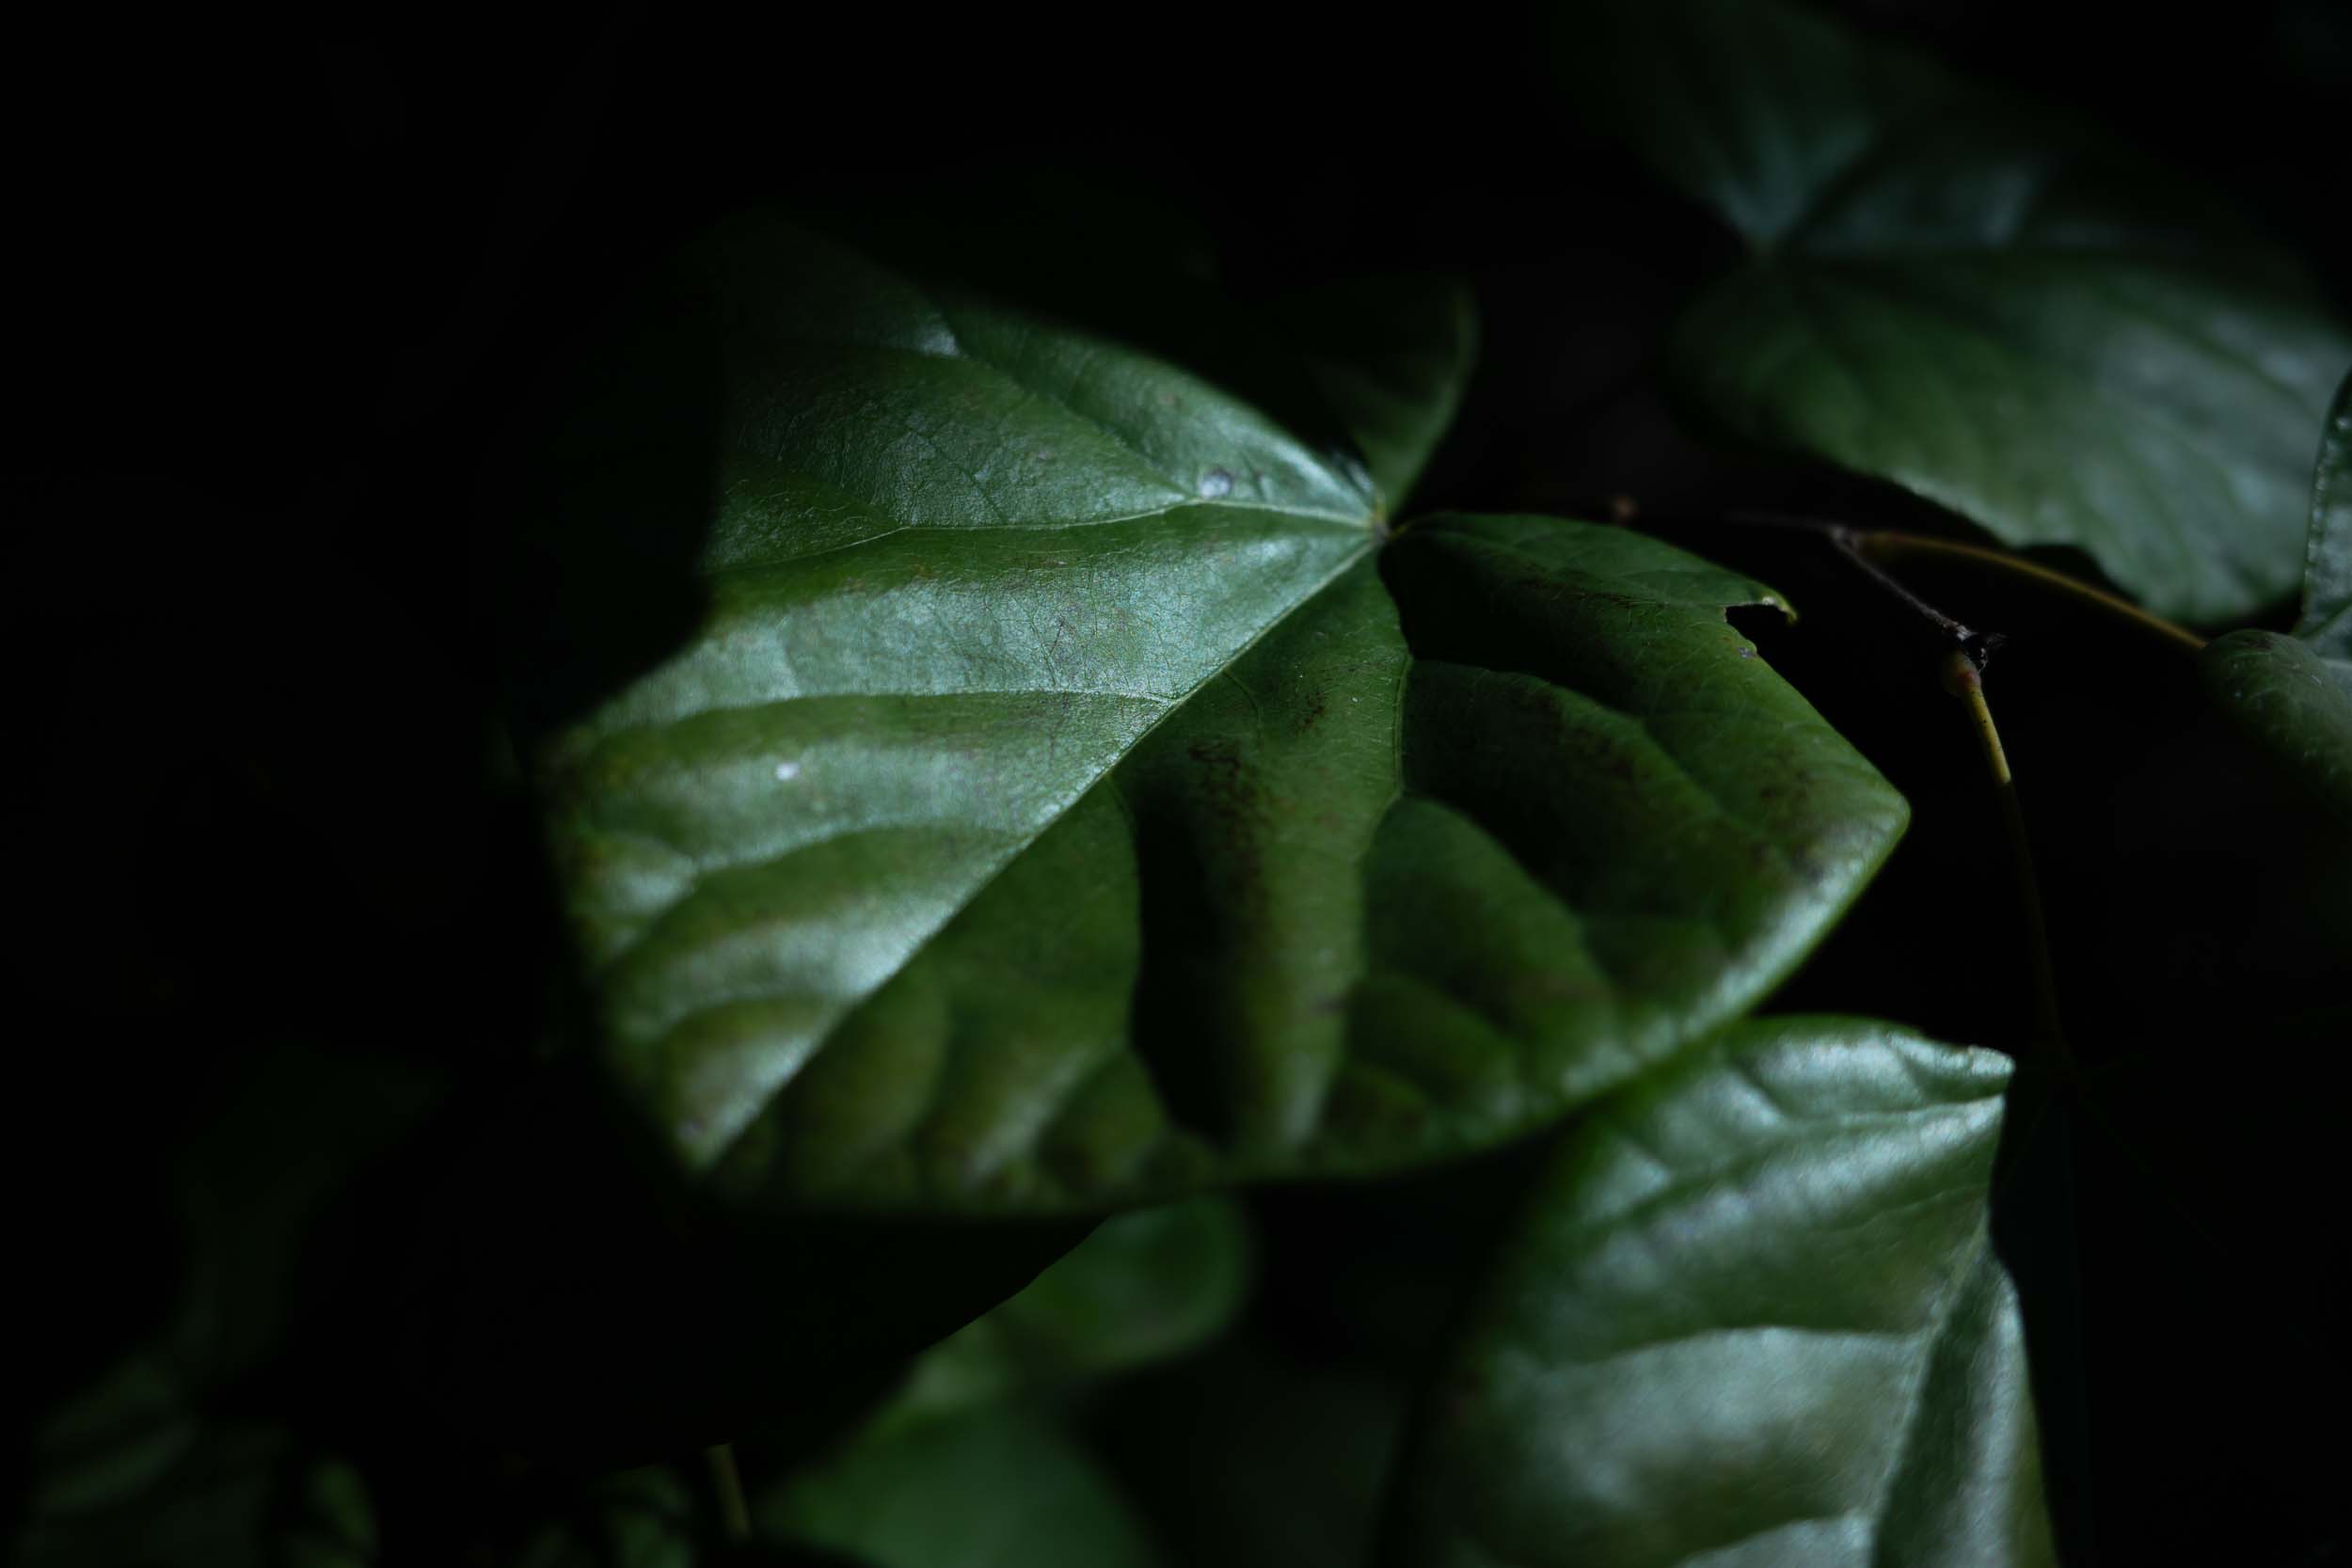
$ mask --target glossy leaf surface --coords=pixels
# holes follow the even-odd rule
[[[1725,607],[1773,602],[1765,588],[1645,539],[1560,519],[1436,516],[1381,546],[1380,504],[1353,455],[1307,448],[1218,388],[1160,360],[890,274],[831,243],[771,227],[716,252],[729,397],[692,584],[707,601],[684,644],[538,749],[555,847],[614,1074],[712,1188],[760,1205],[993,1211],[1108,1208],[1252,1176],[1372,1170],[1450,1155],[1537,1127],[1754,1004],[1858,891],[1901,829],[1903,803],[1724,623]],[[650,607],[666,592],[649,569],[623,587]],[[566,482],[608,496],[584,457]]]
[[[2203,621],[2243,616],[2291,592],[2302,562],[2301,500],[2310,457],[2306,440],[2352,354],[2352,337],[2292,264],[2193,184],[2078,129],[2002,102],[1893,48],[1866,44],[1797,9],[1734,0],[1678,0],[1678,4],[1610,7],[1609,45],[1564,52],[1577,95],[1748,241],[1754,260],[1700,302],[1676,335],[1672,377],[1706,415],[1745,436],[1896,482],[1964,515],[2011,545],[2078,545],[2126,590],[2165,613]]]
[[[2339,681],[2352,691],[2352,373],[2348,373],[2336,394],[2323,435],[2313,480],[2305,567],[2303,608],[2296,634],[2338,668]]]
[[[1563,1143],[1466,1331],[1406,1474],[1398,1561],[1454,1565],[1877,1565],[2052,1562],[2015,1294],[1988,1241],[1987,1193],[2009,1069],[1997,1054],[1934,1044],[1887,1024],[1792,1018],[1747,1023],[1600,1107]]]

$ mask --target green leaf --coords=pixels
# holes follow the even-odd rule
[[[2326,422],[2312,488],[2310,523],[2305,563],[2303,608],[2296,634],[2339,669],[2339,681],[2352,690],[2352,374],[2345,375]]]
[[[2352,688],[2344,666],[2329,662],[2306,642],[2273,632],[2242,629],[2210,642],[2198,656],[2200,673],[2207,695],[2251,742],[2279,765],[2341,822],[2352,827]]]
[[[1461,1153],[1535,1129],[1752,1006],[1814,942],[1888,852],[1903,803],[1724,622],[1726,607],[1776,602],[1760,585],[1620,531],[1544,518],[1431,517],[1381,550],[1380,503],[1352,457],[1306,448],[1216,386],[1110,342],[888,273],[827,241],[772,227],[730,238],[715,270],[732,408],[676,509],[612,517],[614,440],[580,440],[547,538],[638,562],[580,599],[609,618],[565,626],[567,646],[605,648],[598,625],[649,623],[699,597],[682,645],[535,748],[553,844],[613,1076],[708,1189],[756,1206],[973,1211],[1103,1210],[1256,1177],[1372,1171]]]
[[[1792,1018],[1746,1023],[1608,1102],[1565,1139],[1439,1382],[1404,1483],[1400,1562],[1597,1568],[1697,1562],[1910,1565],[2053,1562],[2015,1295],[1989,1241],[1987,1196],[2009,1068],[1997,1054],[1938,1045],[1887,1024]]]
[[[2344,884],[2325,868],[2351,848],[2341,832],[2313,838],[2295,803],[2308,801],[2334,818],[2336,829],[2352,829],[2352,376],[2346,376],[2326,424],[2313,474],[2302,615],[2296,639],[2254,629],[2234,631],[2209,643],[2199,655],[2198,668],[2204,693],[2241,737],[2250,743],[2274,779],[2283,779],[2296,793],[2288,797],[2292,859],[2324,889]],[[2233,824],[2232,838],[2248,871],[2255,862],[2246,851],[2278,828],[2266,822],[2253,827],[2241,818]],[[2302,910],[2304,927],[2323,934],[2342,910]],[[2273,969],[2280,958],[2275,942],[2264,944],[2264,969]]]
[[[1611,5],[1605,47],[1583,36],[1563,57],[1575,93],[1685,189],[1715,208],[1750,245],[1754,259],[1698,303],[1674,337],[1670,374],[1701,412],[1744,436],[1896,482],[1970,518],[2010,545],[2078,545],[2128,591],[2165,613],[2206,621],[2245,616],[2292,591],[2302,556],[2297,517],[2309,454],[2300,435],[2320,419],[2352,346],[2323,297],[2278,251],[2179,176],[2074,127],[2005,103],[1895,49],[1863,42],[1802,11],[1746,0],[1677,0],[1670,5]]]
[[[1248,1217],[1231,1198],[1207,1196],[1112,1217],[1015,1296],[926,1353],[890,1410],[892,1419],[921,1419],[1021,1391],[1052,1390],[1183,1354],[1208,1341],[1228,1326],[1246,1300],[1250,1276]]]
[[[193,1387],[207,1389],[251,1371],[283,1346],[298,1302],[297,1276],[305,1261],[335,1242],[323,1234],[340,1198],[370,1166],[416,1131],[450,1090],[441,1075],[410,1063],[310,1040],[266,1043],[240,1066],[234,1085],[192,1126],[169,1173],[189,1263],[185,1295],[166,1340],[166,1353]]]
[[[217,1568],[359,1568],[375,1560],[375,1522],[366,1489],[350,1465],[314,1451],[285,1429],[246,1418],[213,1418],[192,1399],[182,1372],[160,1355],[139,1354],[127,1357],[46,1418],[31,1438],[26,1480],[9,1560],[25,1568],[121,1568],[124,1564],[168,1563]]]
[[[446,1089],[438,1075],[410,1064],[306,1041],[265,1040],[227,1061],[221,1088],[194,1101],[163,1163],[184,1273],[155,1334],[124,1353],[33,1422],[18,1560],[28,1564],[362,1562],[370,1560],[373,1527],[365,1492],[348,1465],[317,1451],[304,1435],[252,1408],[251,1390],[301,1325],[299,1271],[310,1256],[336,1244],[323,1230],[337,1202],[371,1164],[415,1130]]]
[[[1309,371],[1357,443],[1377,487],[1391,508],[1402,504],[1451,424],[1468,384],[1478,343],[1475,303],[1467,286],[1454,279],[1374,276],[1318,290],[1282,302],[1276,312],[1285,338],[1306,356]]]
[[[801,1473],[756,1499],[755,1528],[760,1539],[806,1544],[851,1554],[881,1568],[987,1568],[1013,1562],[1041,1568],[1143,1568],[1164,1559],[1095,1461],[1052,1420],[1035,1411],[1015,1405],[985,1408],[854,1442],[823,1465]]]

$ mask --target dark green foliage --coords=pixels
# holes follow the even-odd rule
[[[2075,124],[1985,92],[1900,51],[1871,46],[1797,8],[1748,0],[1638,1],[1609,8],[1611,47],[1593,50],[1572,34],[1562,57],[1576,97],[1740,232],[1754,260],[1694,305],[1672,346],[1674,378],[1702,410],[1735,432],[1900,483],[2016,545],[2074,544],[2153,609],[2201,622],[2249,615],[2292,591],[2299,578],[2309,436],[2352,355],[2352,338],[2319,288],[2211,193]]]
[[[15,1080],[33,1284],[0,1533],[30,1568],[1034,1564],[1117,1568],[2322,1562],[2344,1543],[2325,1452],[2286,1434],[2334,1407],[2330,1099],[2313,1088],[2352,1024],[2352,398],[2342,254],[2302,209],[2342,159],[2212,113],[2214,157],[2141,114],[2124,136],[2031,101],[2047,31],[1853,6],[1597,0],[1486,35],[1450,17],[1360,54],[1171,13],[1094,106],[1032,58],[998,67],[893,12],[871,47],[653,26],[679,58],[614,55],[620,94],[553,229],[490,249],[495,341],[446,411],[414,376],[373,436],[329,377],[267,402],[273,481],[225,499],[157,455],[114,494],[160,522],[151,545],[56,508],[84,558],[33,582],[76,619],[41,643],[30,833],[62,866],[25,901],[67,942]],[[2008,833],[1968,714],[1935,689],[1951,617],[2005,636],[1986,674],[2025,827]],[[205,404],[148,346],[107,362],[163,416],[112,421],[108,440],[146,454]],[[429,315],[392,274],[302,329],[358,346]],[[1073,166],[983,134],[1027,108],[1101,142]],[[1891,583],[1858,570],[1827,523],[1979,546],[1889,551]],[[2214,634],[2200,641],[2017,569],[2030,558]],[[216,231],[131,202],[151,259]],[[816,77],[854,84],[856,116],[812,108]],[[2021,917],[2012,855],[2037,866],[2040,920]]]
[[[1900,831],[1902,805],[1723,621],[1726,608],[1776,603],[1767,589],[1625,531],[1554,519],[1436,516],[1395,526],[1352,452],[1314,450],[1178,367],[891,273],[829,239],[769,225],[723,234],[699,259],[730,345],[715,509],[700,549],[702,624],[678,649],[597,710],[535,745],[573,924],[614,1077],[687,1165],[738,1202],[928,1212],[1094,1209],[1239,1178],[1379,1169],[1464,1151],[1536,1128],[1753,1004],[1854,895]],[[596,516],[564,514],[541,526],[596,543]],[[1454,381],[1434,376],[1422,400],[1450,404]],[[1417,466],[1384,436],[1382,468]]]

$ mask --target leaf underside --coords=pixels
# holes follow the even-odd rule
[[[694,581],[705,604],[684,644],[537,749],[555,850],[616,1078],[713,1190],[759,1205],[976,1211],[1108,1209],[1247,1177],[1376,1170],[1468,1150],[1538,1127],[1755,1004],[1857,893],[1902,828],[1903,802],[1724,622],[1725,607],[1772,602],[1765,589],[1649,540],[1560,519],[1437,516],[1387,540],[1381,503],[1355,453],[1308,449],[1218,388],[1112,342],[910,282],[808,234],[772,226],[729,236],[718,297],[728,357],[716,479]],[[597,486],[583,457],[571,494]]]
[[[1693,308],[1670,351],[1673,381],[1707,417],[1745,436],[1895,482],[1969,518],[2008,544],[2079,546],[2126,590],[2163,612],[2202,622],[2245,616],[2288,594],[2300,570],[2307,436],[2352,355],[2352,341],[2319,293],[2275,248],[2180,178],[2074,128],[2000,102],[1895,50],[1860,43],[1818,18],[1768,5],[1687,0],[1669,6],[1615,7],[1612,48],[1578,51],[1569,68],[1585,101],[1685,189],[1716,209],[1750,244],[1755,258]]]
[[[2009,1067],[1997,1054],[1938,1045],[1889,1025],[1833,1019],[1751,1021],[1597,1108],[1559,1148],[1440,1379],[1405,1478],[1395,1561],[1459,1568],[1625,1568],[2053,1563],[2015,1294],[1988,1241],[1987,1195]]]

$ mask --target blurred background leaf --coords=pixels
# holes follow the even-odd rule
[[[1601,7],[1563,16],[1559,59],[1570,102],[1628,139],[1743,236],[1755,256],[1693,306],[1673,338],[1669,375],[1705,417],[1738,436],[1895,481],[2015,545],[2078,545],[2132,594],[2165,614],[2208,623],[2246,617],[2283,600],[2299,583],[2309,437],[2352,356],[2352,332],[2292,252],[2249,229],[2225,200],[2104,133],[1975,88],[1919,56],[1860,38],[1794,6],[1679,0],[1676,4]]]

